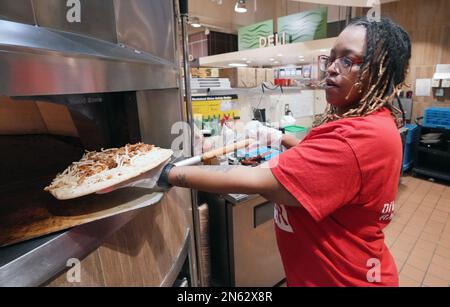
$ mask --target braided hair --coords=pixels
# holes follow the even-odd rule
[[[403,111],[396,108],[393,104],[393,97],[398,98],[397,93],[405,84],[405,80],[409,67],[409,63],[411,56],[411,44],[409,36],[403,28],[387,18],[382,17],[380,21],[370,21],[366,18],[359,18],[352,21],[348,26],[363,26],[366,30],[366,50],[361,67],[359,76],[359,80],[369,79],[369,85],[357,107],[351,109],[346,113],[339,116],[335,107],[329,104],[323,117],[316,122],[315,126],[319,126],[325,123],[337,120],[342,118],[366,116],[384,107],[388,108],[398,125],[402,125],[400,116],[404,115]]]

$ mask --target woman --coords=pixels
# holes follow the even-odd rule
[[[340,34],[330,56],[324,63],[327,70],[326,95],[329,105],[325,115],[301,144],[291,137],[283,136],[282,144],[290,149],[269,163],[269,167],[250,168],[246,167],[179,167],[167,166],[160,177],[159,185],[164,187],[177,186],[217,193],[234,193],[257,194],[277,203],[275,215],[277,240],[289,286],[398,286],[398,275],[396,265],[384,242],[383,230],[392,218],[399,179],[402,156],[401,140],[396,124],[396,113],[392,105],[392,99],[404,82],[411,53],[410,39],[403,29],[384,17],[380,22],[372,22],[362,19],[354,21]],[[265,127],[258,132],[270,138],[276,138],[277,132]]]

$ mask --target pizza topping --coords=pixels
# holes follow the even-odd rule
[[[125,167],[133,166],[139,158],[153,150],[154,146],[141,143],[132,145],[129,144],[121,148],[103,149],[99,152],[86,152],[79,162],[75,162],[62,173],[57,176],[50,186],[44,189],[47,191],[65,186],[76,186],[81,184],[88,180],[95,183],[104,180],[109,180],[113,178],[115,170]]]

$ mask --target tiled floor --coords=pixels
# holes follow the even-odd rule
[[[394,256],[399,272],[400,286],[450,286],[450,186],[443,185],[412,177],[403,177],[396,204],[396,214],[390,225],[385,229],[386,243]]]

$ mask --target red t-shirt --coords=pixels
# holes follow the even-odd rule
[[[389,223],[393,216],[395,198],[397,193],[402,159],[402,148],[400,135],[388,109],[383,109],[365,117],[344,119],[326,124],[312,130],[308,136],[297,146],[289,150],[270,162],[273,174],[286,189],[300,202],[301,206],[295,208],[276,204],[275,217],[277,240],[289,286],[398,286],[398,274],[394,260],[384,242],[384,235],[382,231]]]

